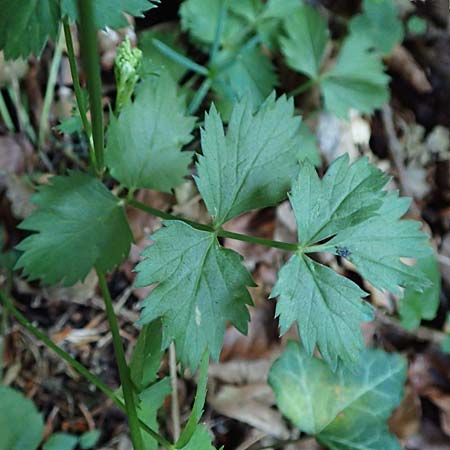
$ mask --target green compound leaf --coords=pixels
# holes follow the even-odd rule
[[[225,118],[229,118],[230,116],[236,99],[248,98],[250,103],[254,109],[258,108],[272,91],[274,87],[279,83],[273,66],[269,59],[264,55],[259,47],[255,47],[242,53],[232,65],[227,69],[223,73],[219,78],[221,83],[213,83],[213,89],[220,95],[220,100],[217,104],[219,111]],[[224,59],[228,57],[229,52],[223,52],[219,55]],[[227,96],[230,92],[233,97],[231,100]],[[227,85],[227,90],[223,89],[223,84]]]
[[[105,153],[105,159],[112,176],[129,188],[145,188],[168,192],[183,181],[183,177],[188,174],[188,166],[191,160],[191,152],[181,152],[181,147],[192,139],[191,132],[194,126],[195,118],[186,115],[184,99],[177,94],[177,85],[167,73],[152,80],[146,80],[138,90],[136,100],[124,107],[119,117],[112,117],[107,136],[107,145]]]
[[[406,377],[406,362],[400,355],[386,353],[379,350],[366,350],[357,364],[350,367],[340,367],[334,374],[324,362],[316,358],[312,358],[303,351],[296,342],[290,341],[283,355],[273,365],[269,373],[269,382],[275,394],[277,404],[281,411],[297,427],[306,433],[316,435],[317,440],[333,450],[401,450],[400,445],[394,436],[389,433],[386,422],[393,410],[399,403],[403,395],[403,387]]]
[[[430,283],[429,287],[420,292],[410,288],[406,289],[403,296],[400,300],[399,307],[399,313],[401,318],[401,322],[404,327],[410,330],[418,328],[422,319],[433,320],[436,316],[437,310],[439,306],[441,285],[441,278],[439,264],[434,254],[429,256],[418,259],[415,269],[422,271]]]
[[[363,5],[363,13],[356,16],[350,21],[350,31],[356,35],[365,37],[369,36],[372,43],[377,50],[384,54],[390,53],[396,44],[403,40],[404,32],[402,23],[399,19],[396,3],[389,0],[364,0]]]
[[[6,386],[0,386],[0,448],[6,450],[36,450],[42,438],[44,430],[44,424],[42,415],[38,412],[33,402],[21,393],[13,389]]]
[[[105,272],[111,270],[127,256],[133,238],[120,200],[112,194],[108,190],[98,179],[80,172],[69,172],[69,176],[58,176],[51,179],[51,185],[41,186],[32,199],[38,208],[20,224],[20,228],[35,232],[20,243],[17,249],[24,251],[17,263],[16,269],[23,268],[24,274],[32,280],[40,278],[44,284],[55,284],[62,281],[65,286],[73,285],[78,281],[83,280],[94,266]]]
[[[398,286],[411,288],[420,291],[429,286],[429,282],[422,272],[401,262],[400,258],[419,258],[429,255],[431,251],[427,235],[420,230],[420,222],[409,220],[400,220],[409,208],[410,199],[398,197],[398,193],[394,192],[386,196],[382,206],[378,211],[377,215],[359,224],[338,232],[336,236],[326,244],[327,248],[332,248],[334,253],[344,257],[354,264],[361,275],[379,289],[385,289],[395,294],[401,294]]]
[[[196,230],[183,222],[167,221],[164,228],[157,231],[151,238],[156,242],[143,252],[145,260],[136,267],[138,273],[137,286],[146,286],[159,283],[144,302],[140,321],[143,325],[157,318],[162,318],[163,330],[162,348],[167,348],[171,341],[175,341],[178,356],[183,363],[195,370],[205,349],[209,349],[213,358],[217,359],[221,349],[227,321],[231,322],[242,332],[246,333],[249,317],[247,306],[252,302],[246,286],[254,286],[253,280],[242,264],[242,257],[233,251],[221,247],[213,233]]]
[[[388,82],[390,78],[384,72],[384,66],[378,54],[368,49],[370,45],[364,36],[352,34],[345,41],[340,51],[336,65],[328,72],[321,76],[321,88],[323,92],[326,108],[340,118],[347,118],[349,110],[353,108],[363,113],[370,114],[389,100]]]
[[[60,13],[59,0],[0,0],[0,49],[4,50],[5,59],[16,59],[20,57],[27,58],[31,53],[39,57],[49,37],[53,39],[57,37]]]
[[[215,224],[221,225],[228,220],[249,210],[276,204],[285,197],[292,180],[298,172],[298,160],[302,149],[299,135],[300,119],[294,115],[293,101],[283,96],[276,100],[273,93],[254,114],[249,99],[236,104],[232,112],[226,137],[221,120],[214,106],[206,116],[202,136],[203,157],[199,155],[197,185],[210,213],[214,218]]]
[[[275,315],[279,318],[281,334],[285,333],[293,323],[297,322],[300,337],[307,353],[311,356],[316,345],[327,363],[335,370],[339,360],[346,362],[356,361],[364,344],[360,323],[372,320],[373,316],[372,307],[361,298],[368,295],[349,279],[339,275],[331,269],[316,262],[305,255],[293,255],[280,271],[278,280],[271,294],[271,298],[279,296]]]
[[[362,158],[350,165],[348,154],[344,154],[333,162],[321,181],[312,164],[308,161],[302,163],[297,182],[293,185],[290,199],[298,227],[298,242],[303,246],[318,242],[333,235],[344,228],[357,224],[374,215],[381,206],[385,193],[382,189],[388,181],[388,177],[368,162],[367,158]]]
[[[125,27],[129,25],[124,13],[137,17],[144,17],[144,12],[156,7],[161,0],[97,0],[93,2],[94,14],[94,22],[97,29],[106,28],[104,27],[117,28]],[[61,10],[63,16],[67,15],[73,20],[78,20],[78,15],[77,0],[61,0]]]
[[[315,9],[308,5],[302,5],[293,13],[286,17],[284,24],[287,36],[281,38],[281,47],[289,66],[295,70],[306,74],[312,78],[316,78],[319,74],[325,48],[328,41],[329,34],[326,20]]]

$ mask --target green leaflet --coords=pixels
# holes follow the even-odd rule
[[[250,99],[236,104],[233,109],[226,136],[225,136],[221,119],[214,106],[206,116],[202,136],[202,144],[203,156],[199,156],[197,165],[198,175],[196,182],[209,211],[214,218],[214,223],[219,226],[228,220],[249,210],[276,204],[285,197],[292,180],[298,172],[297,162],[301,154],[301,146],[299,130],[301,118],[294,116],[293,102],[282,96],[277,101],[272,93],[255,114],[252,109]]]
[[[56,433],[51,436],[43,446],[43,450],[74,450],[78,443],[78,438],[73,435],[65,433]]]
[[[57,37],[60,13],[59,0],[0,0],[0,49],[4,50],[5,59],[15,59],[20,57],[27,58],[31,53],[39,57],[49,37],[53,39]]]
[[[99,29],[104,28],[107,26],[111,28],[118,28],[125,27],[129,25],[124,13],[137,17],[142,17],[147,10],[157,7],[161,0],[96,0],[93,2],[94,12],[94,20],[95,26]],[[61,4],[62,16],[67,15],[73,20],[78,20],[77,0],[61,0]]]
[[[109,271],[121,262],[127,256],[133,238],[120,200],[112,194],[108,190],[99,180],[89,175],[78,172],[69,172],[68,176],[58,176],[51,179],[52,184],[39,187],[38,193],[34,195],[33,201],[38,207],[32,214],[20,224],[20,228],[35,232],[20,243],[17,248],[24,252],[17,262],[16,269],[22,268],[24,273],[31,281],[40,278],[44,284],[55,284],[62,281],[66,287],[84,279],[94,266],[103,271]]]
[[[293,186],[290,198],[298,227],[298,239],[301,245],[305,246],[315,243],[332,236],[339,230],[359,223],[374,215],[381,206],[385,193],[382,189],[388,181],[388,177],[382,172],[368,162],[367,157],[350,164],[348,154],[344,154],[332,163],[321,181],[312,163],[305,161],[302,165],[296,182]]]
[[[93,448],[97,443],[100,438],[101,434],[102,433],[98,430],[94,430],[83,433],[80,437],[79,440],[79,445],[83,450],[87,450]]]
[[[339,117],[347,118],[349,109],[353,108],[363,113],[370,114],[389,100],[389,92],[388,88],[389,76],[384,73],[384,66],[378,54],[368,50],[370,44],[367,38],[358,34],[352,34],[345,40],[338,57],[336,65],[321,77],[321,88],[323,93],[326,108]]]
[[[387,195],[383,189],[389,178],[363,158],[350,165],[348,156],[344,155],[333,162],[321,181],[309,160],[302,163],[298,178],[292,189],[290,199],[298,227],[299,250],[281,270],[271,297],[279,296],[277,311],[282,334],[296,321],[298,325],[300,336],[308,354],[312,354],[316,344],[325,360],[334,371],[340,359],[345,362],[355,361],[363,344],[359,322],[371,320],[371,307],[360,299],[366,294],[354,283],[310,259],[305,253],[321,251],[334,253],[353,262],[361,275],[377,287],[398,293],[398,286],[412,285],[415,289],[423,289],[428,282],[420,272],[400,262],[400,257],[419,257],[429,252],[426,235],[418,230],[419,222],[400,220],[410,204],[407,199],[399,199],[396,193]],[[330,238],[326,243],[319,243]]]
[[[420,323],[422,319],[431,320],[435,318],[439,306],[441,285],[441,279],[439,265],[435,255],[423,257],[418,259],[414,269],[423,271],[431,285],[422,292],[409,288],[406,289],[403,296],[400,300],[399,307],[399,313],[401,318],[401,322],[404,327],[411,330],[419,327]]]
[[[183,177],[188,174],[188,166],[191,160],[191,152],[181,152],[181,147],[192,139],[191,132],[194,126],[195,118],[187,116],[185,109],[184,99],[178,95],[176,82],[166,73],[154,79],[149,79],[142,83],[137,93],[136,100],[123,108],[119,117],[112,117],[107,136],[107,145],[105,153],[105,159],[112,176],[130,189],[139,188],[145,188],[168,192],[183,181]]]
[[[339,360],[349,363],[357,360],[360,351],[364,346],[360,323],[364,321],[369,321],[373,319],[372,307],[361,298],[368,295],[354,283],[348,279],[339,275],[333,270],[314,261],[305,255],[295,255],[280,269],[278,280],[271,294],[271,298],[279,296],[276,311],[276,315],[279,319],[281,335],[285,333],[293,323],[297,322],[302,343],[308,354],[312,355],[316,344],[327,363],[335,370]]]
[[[395,354],[388,354],[379,350],[366,350],[357,364],[350,367],[340,367],[334,374],[324,362],[305,353],[296,342],[291,341],[282,355],[273,365],[269,373],[269,382],[275,394],[277,404],[281,411],[299,430],[316,435],[317,439],[332,450],[378,450],[383,449],[396,450],[401,448],[397,440],[389,432],[386,422],[393,410],[399,403],[403,395],[403,386],[406,376],[406,364],[403,358]]]
[[[213,233],[196,230],[183,222],[167,221],[164,228],[157,231],[152,238],[155,242],[143,252],[144,260],[135,268],[138,272],[137,285],[144,286],[159,283],[144,302],[140,322],[144,324],[161,317],[163,326],[162,348],[167,348],[171,341],[175,341],[178,356],[183,363],[195,370],[205,349],[209,349],[213,357],[217,359],[221,349],[227,320],[233,323],[240,331],[245,332],[249,318],[247,306],[252,303],[246,286],[254,286],[252,278],[242,264],[242,257],[233,251],[221,247]]]
[[[269,59],[264,55],[259,47],[254,47],[242,53],[232,65],[221,74],[218,82],[213,83],[213,89],[221,97],[217,105],[220,113],[226,118],[230,117],[234,104],[236,99],[241,99],[246,98],[254,109],[258,108],[264,101],[278,83],[278,80],[273,66]],[[221,52],[218,59],[219,64],[221,59],[226,60],[228,56],[229,52]],[[227,89],[222,88],[225,83]],[[232,98],[228,97],[232,94]]]
[[[208,431],[203,424],[198,424],[191,438],[187,444],[182,447],[179,447],[180,450],[215,450],[215,448],[211,442],[211,437]]]
[[[308,5],[303,5],[294,12],[285,18],[284,26],[288,37],[281,37],[281,47],[289,66],[298,71],[306,74],[312,78],[316,78],[319,74],[320,69],[325,48],[327,44],[329,35],[326,20],[315,9]]]
[[[390,53],[395,45],[402,41],[404,34],[402,22],[397,18],[398,13],[396,4],[390,0],[363,0],[363,13],[353,17],[349,24],[350,30],[353,34],[366,37],[368,35],[376,49],[384,54]]]
[[[36,450],[42,438],[44,430],[44,424],[42,415],[38,412],[33,402],[21,393],[13,389],[6,386],[0,386],[0,448],[6,450]]]
[[[338,232],[334,238],[326,244],[326,248],[332,249],[333,253],[344,256],[355,265],[360,274],[379,289],[385,289],[396,294],[401,294],[398,286],[409,287],[420,292],[430,284],[422,272],[401,262],[399,258],[418,258],[429,255],[431,251],[427,235],[420,230],[420,222],[409,220],[400,220],[409,207],[410,199],[399,198],[396,191],[386,196],[382,206],[378,211],[377,215],[361,223]],[[346,255],[341,254],[345,250]]]

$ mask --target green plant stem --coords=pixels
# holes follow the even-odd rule
[[[92,137],[92,131],[90,123],[87,117],[87,113],[79,79],[78,70],[74,49],[73,40],[68,17],[66,16],[63,20],[63,26],[70,68],[77,105],[87,140],[88,144],[91,166],[95,171],[97,168],[97,163]]]
[[[50,111],[54,96],[54,91],[56,83],[58,71],[60,66],[64,45],[64,34],[61,27],[58,37],[54,52],[47,83],[42,111],[40,119],[38,137],[38,149],[41,151],[44,145],[47,133]]]
[[[174,50],[161,41],[153,37],[152,42],[155,46],[161,53],[179,64],[196,73],[206,76],[208,76],[209,72],[207,68],[195,62],[183,55]]]
[[[214,41],[211,47],[210,51],[209,62],[209,66],[213,63],[217,55],[220,46],[220,42],[226,20],[228,7],[228,0],[222,0],[221,3],[217,23],[215,33]]]
[[[101,83],[99,59],[97,45],[97,36],[93,18],[93,4],[92,0],[79,0],[78,4],[80,25],[79,28],[82,59],[87,80],[87,86],[89,94],[89,101],[91,114],[92,132],[97,165],[97,173],[102,174],[104,167],[104,159],[103,155],[104,147],[104,132]]]
[[[233,232],[222,229],[216,230],[212,226],[203,224],[170,214],[152,207],[146,205],[133,199],[127,201],[128,204],[143,211],[166,220],[177,220],[182,221],[201,231],[214,232],[220,237],[224,237],[260,245],[284,250],[294,252],[298,251],[298,245],[294,244],[271,240],[259,237],[251,236]]]
[[[10,114],[4,98],[3,94],[0,89],[0,115],[8,131],[14,132],[15,130],[14,124]]]
[[[111,297],[107,284],[104,273],[97,268],[96,270],[102,295],[104,299],[108,321],[112,335],[113,344],[125,402],[125,406],[129,424],[131,438],[134,450],[144,450],[142,436],[139,424],[139,420],[137,412],[137,407],[135,403],[135,397],[133,391],[133,387],[128,366],[126,362],[125,355],[120,335],[120,332]]]
[[[212,80],[210,78],[206,78],[202,83],[199,88],[196,92],[189,105],[187,110],[190,115],[194,114],[200,106],[202,103],[210,88],[212,84]]]
[[[302,84],[290,92],[289,91],[288,97],[294,97],[301,94],[305,92],[311,88],[315,85],[319,83],[319,78],[311,78],[306,82]]]
[[[0,298],[6,310],[8,310],[15,319],[34,336],[60,357],[82,376],[94,385],[109,398],[122,410],[126,411],[124,403],[116,393],[102,382],[98,377],[93,374],[85,367],[70,355],[54,343],[49,337],[36,327],[29,322],[26,318],[13,304],[10,298],[0,289]],[[173,449],[173,445],[158,433],[146,425],[143,421],[139,421],[140,427],[165,448],[169,450]]]

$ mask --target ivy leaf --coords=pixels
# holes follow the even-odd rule
[[[390,78],[384,72],[384,66],[378,54],[369,50],[368,40],[364,36],[352,34],[345,41],[340,51],[336,65],[328,72],[322,75],[320,84],[323,92],[326,108],[339,117],[347,118],[349,109],[353,108],[363,113],[370,114],[389,100],[388,82]]]
[[[382,206],[378,211],[376,216],[370,218],[359,224],[338,232],[334,238],[326,244],[327,248],[333,249],[333,253],[343,256],[355,265],[360,274],[379,289],[385,289],[396,294],[401,294],[398,286],[409,287],[418,291],[423,291],[429,284],[425,276],[414,268],[401,262],[400,257],[417,258],[429,255],[431,250],[428,244],[428,236],[420,230],[420,222],[409,220],[400,220],[409,208],[410,199],[398,197],[398,193],[394,192],[386,196]]]
[[[40,186],[32,201],[39,207],[20,224],[20,228],[35,232],[20,243],[17,248],[24,252],[17,262],[16,269],[23,268],[24,273],[30,280],[41,279],[44,284],[55,284],[63,280],[64,286],[70,286],[85,278],[94,265],[103,271],[108,271],[118,264],[128,255],[130,246],[133,239],[124,211],[121,200],[114,196],[98,179],[80,172],[69,172],[69,176],[58,176],[51,179],[51,185]]]
[[[269,373],[269,382],[275,394],[277,404],[281,411],[297,427],[306,433],[315,435],[317,440],[333,450],[378,450],[383,449],[396,450],[401,448],[396,438],[389,433],[386,422],[393,410],[401,401],[403,394],[403,387],[406,377],[406,364],[403,358],[396,354],[388,354],[379,350],[366,350],[357,364],[350,367],[340,367],[335,374],[328,368],[324,362],[316,358],[312,358],[300,349],[298,343],[290,341],[282,355],[273,365]]]
[[[220,95],[221,99],[216,105],[225,118],[229,118],[231,114],[235,99],[248,98],[250,103],[254,109],[258,108],[264,101],[271,92],[278,82],[274,67],[268,58],[264,55],[259,47],[254,47],[242,53],[232,65],[222,73],[219,79],[221,83],[214,83],[212,88]],[[233,96],[233,101],[227,97],[227,92],[221,87],[225,84]],[[225,59],[228,57],[230,52],[221,52],[220,58]]]
[[[124,14],[125,13],[135,17],[144,17],[144,12],[157,7],[161,0],[97,0],[93,2],[94,16],[94,23],[97,29],[108,27],[113,28],[119,28],[128,26],[129,24]],[[77,0],[61,0],[61,8],[63,16],[67,15],[74,21],[78,19],[78,13]]]
[[[319,12],[309,5],[302,5],[294,12],[285,18],[284,25],[288,37],[282,37],[280,41],[282,50],[286,58],[288,65],[295,70],[306,74],[312,78],[316,78],[319,74],[325,48],[328,41],[328,29],[326,20],[321,16]]]
[[[44,424],[42,415],[38,412],[33,402],[21,393],[7,386],[0,386],[0,448],[7,450],[11,449],[22,450],[36,450],[42,438],[44,430]]]
[[[349,26],[352,34],[364,36],[369,36],[372,43],[378,51],[384,54],[390,53],[395,45],[403,40],[404,32],[402,23],[398,17],[398,13],[396,4],[390,0],[363,0],[363,13],[356,16],[351,20]]]
[[[302,164],[297,181],[293,186],[290,198],[298,227],[298,240],[303,246],[320,241],[333,235],[341,229],[357,224],[374,215],[382,205],[382,201],[385,194],[382,189],[388,181],[388,177],[368,162],[367,158],[362,158],[349,165],[349,154],[344,154],[332,163],[321,181],[316,171],[312,164],[306,161]]]
[[[348,279],[339,275],[331,269],[316,262],[305,255],[295,254],[280,270],[278,280],[271,294],[271,298],[279,296],[275,315],[279,318],[281,335],[285,333],[293,323],[297,321],[300,338],[307,353],[312,356],[316,344],[325,360],[335,371],[339,359],[345,362],[353,362],[357,360],[360,351],[364,346],[363,338],[360,324],[364,321],[369,321],[373,319],[372,307],[361,298],[368,295],[354,283]]]
[[[205,349],[209,349],[213,357],[217,359],[221,349],[227,321],[231,322],[242,332],[246,333],[249,316],[246,305],[253,303],[246,287],[254,285],[253,280],[242,264],[242,257],[233,251],[221,247],[213,233],[197,230],[183,222],[175,221],[167,221],[164,228],[157,231],[151,238],[156,242],[143,252],[145,259],[135,268],[138,272],[137,285],[144,286],[159,283],[144,302],[140,320],[142,324],[148,323],[157,318],[162,318],[163,330],[162,347],[167,348],[171,341],[175,342],[177,354],[182,362],[189,365],[192,370],[196,368]]]
[[[232,112],[226,137],[221,120],[214,106],[206,116],[201,138],[202,143],[203,157],[199,155],[197,185],[216,225],[221,225],[228,220],[249,210],[276,204],[284,198],[292,180],[298,172],[297,162],[300,156],[301,145],[299,132],[300,118],[294,115],[293,101],[283,96],[276,100],[273,93],[254,114],[249,98],[236,104]]]
[[[408,288],[405,291],[403,296],[400,300],[399,307],[399,311],[402,325],[407,329],[412,330],[418,328],[422,319],[433,320],[436,316],[437,310],[439,306],[441,286],[441,279],[439,265],[435,255],[434,254],[429,256],[418,259],[414,269],[422,271],[430,283],[429,287],[424,289],[423,292]]]
[[[16,59],[21,57],[26,58],[31,54],[39,57],[49,37],[53,39],[57,38],[60,13],[59,0],[0,0],[0,10],[2,13],[0,17],[0,49],[4,50],[5,59]]]
[[[184,176],[188,174],[188,166],[191,160],[191,152],[181,152],[181,147],[192,139],[191,132],[194,126],[195,118],[187,116],[185,109],[184,99],[177,94],[177,85],[168,74],[160,75],[156,80],[147,80],[141,85],[134,102],[126,105],[121,112],[118,118],[112,116],[107,136],[107,145],[105,153],[105,159],[112,176],[130,189],[145,188],[168,192],[174,187],[182,183]]]
[[[160,364],[163,356],[163,352],[161,348],[161,324],[158,319],[144,326],[141,330],[133,351],[129,366],[131,378],[139,393],[155,381]]]

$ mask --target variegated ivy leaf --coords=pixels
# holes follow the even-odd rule
[[[313,435],[330,450],[401,450],[398,440],[388,430],[387,421],[393,410],[399,403],[403,395],[403,386],[406,376],[406,364],[404,359],[396,354],[388,354],[379,350],[365,350],[358,363],[349,367],[340,367],[334,374],[324,362],[305,353],[296,342],[289,342],[285,352],[273,365],[269,374],[269,382],[275,394],[277,404],[283,414],[297,427],[302,431]]]
[[[307,254],[318,251],[329,252],[348,259],[355,264],[361,275],[377,287],[398,293],[398,286],[410,285],[417,289],[425,287],[428,282],[422,273],[402,263],[400,257],[419,257],[429,252],[426,235],[419,231],[419,222],[399,220],[409,206],[408,200],[399,199],[396,193],[387,195],[383,189],[388,179],[383,173],[374,167],[364,158],[350,165],[348,156],[344,155],[336,160],[321,180],[308,160],[303,163],[297,180],[292,189],[290,199],[298,227],[299,250],[282,268],[271,296],[279,297],[277,309],[282,334],[296,321],[300,336],[309,355],[317,345],[325,361],[335,370],[340,359],[345,362],[356,361],[363,344],[360,323],[372,319],[371,307],[361,299],[366,295],[355,283],[312,260]]]
[[[242,264],[242,258],[234,251],[221,247],[213,233],[197,230],[183,222],[175,221],[167,221],[164,228],[157,231],[152,237],[154,244],[147,248],[142,255],[146,258],[135,268],[138,272],[137,286],[157,285],[144,302],[140,320],[143,325],[161,317],[163,326],[162,347],[167,348],[171,341],[175,342],[178,356],[183,363],[195,370],[205,349],[209,349],[214,359],[218,358],[222,345],[227,321],[232,322],[241,332],[246,332],[249,315],[246,307],[252,302],[246,286],[254,286],[251,276]]]

